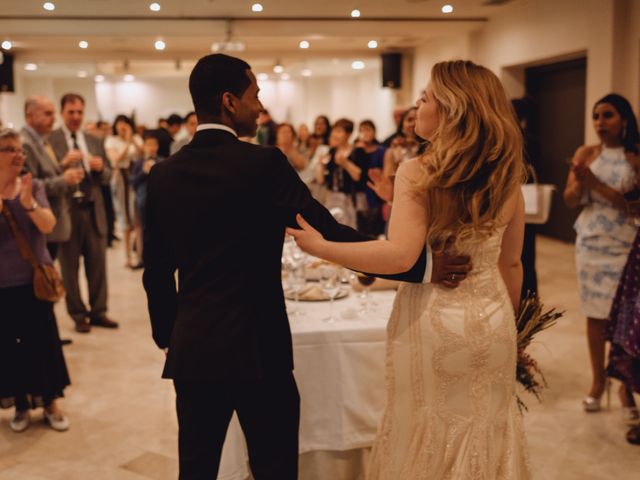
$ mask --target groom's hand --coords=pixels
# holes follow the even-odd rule
[[[439,284],[449,288],[454,288],[458,287],[460,283],[466,279],[467,275],[472,269],[470,258],[468,255],[459,255],[449,251],[448,247],[452,246],[454,239],[449,237],[443,249],[434,249],[432,256],[433,265],[431,282],[435,284]]]

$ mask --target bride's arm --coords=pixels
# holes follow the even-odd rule
[[[403,162],[396,175],[392,215],[390,221],[388,240],[351,243],[332,242],[325,240],[302,219],[298,217],[298,222],[304,230],[287,229],[287,233],[293,235],[301,248],[311,254],[357,271],[374,272],[381,274],[394,274],[407,271],[415,264],[425,245],[426,233],[426,220],[425,197],[415,192],[412,183],[417,179],[420,172],[418,159]]]
[[[521,260],[521,254],[523,245],[524,231],[524,202],[521,190],[519,188],[511,201],[515,205],[510,209],[511,217],[502,238],[501,251],[498,262],[498,266],[502,277],[506,285],[509,296],[514,307],[514,311],[517,313],[519,307],[521,291],[523,279],[523,270]]]

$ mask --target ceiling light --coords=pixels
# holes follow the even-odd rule
[[[135,80],[135,76],[131,74],[125,74],[123,78],[124,81],[127,82],[133,82]]]
[[[367,45],[369,49],[374,49],[378,47],[378,42],[375,40],[370,40]]]
[[[78,46],[83,49],[89,48],[88,47],[89,45],[87,41],[83,40],[79,42]]]
[[[263,11],[263,6],[259,3],[254,3],[251,8],[253,12],[254,12],[258,13]]]
[[[10,50],[12,47],[12,42],[8,40],[4,40],[1,45],[2,49],[6,50]]]
[[[257,79],[261,81],[265,81],[269,79],[269,75],[266,73],[258,73],[257,78]]]
[[[94,78],[95,82],[99,82],[97,83],[103,82],[105,81],[105,77],[102,75],[96,75]]]
[[[299,43],[299,47],[302,49],[308,49],[310,46],[309,42],[305,40],[304,40]]]
[[[360,10],[356,9],[353,9],[351,12],[351,17],[354,18],[359,18],[361,14]]]
[[[28,63],[24,65],[24,70],[29,71],[36,71],[38,68],[37,64],[32,63]]]
[[[85,71],[78,71],[77,76],[79,78],[86,78],[87,76],[87,72]]]
[[[352,62],[351,67],[355,70],[361,70],[365,68],[365,63],[362,61],[359,60]]]
[[[283,73],[280,77],[281,80],[286,81],[290,80],[291,77],[290,76],[288,73]]]
[[[43,4],[43,8],[48,11],[52,11],[55,10],[55,4],[51,2],[47,2]]]
[[[446,14],[454,12],[453,11],[453,6],[448,4],[442,6],[441,11]]]
[[[162,40],[157,40],[154,45],[156,50],[164,50],[166,46],[165,42]]]
[[[159,3],[155,2],[154,2],[149,5],[149,9],[154,12],[157,12],[161,10],[161,6]]]
[[[312,70],[308,68],[306,68],[302,70],[302,76],[307,77],[313,76],[312,75]]]
[[[276,64],[273,68],[274,73],[279,74],[283,73],[284,72],[284,68],[282,65],[278,64]]]

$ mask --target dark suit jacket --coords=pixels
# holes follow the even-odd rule
[[[111,167],[104,148],[104,142],[98,138],[84,133],[85,143],[90,154],[102,157],[104,164],[104,168],[101,173],[91,172],[89,179],[90,180],[91,196],[93,203],[93,218],[96,229],[100,236],[105,236],[108,230],[107,225],[106,212],[101,187],[103,185],[108,185],[111,174]],[[49,141],[58,159],[62,159],[69,151],[63,129],[56,129],[50,136]],[[74,190],[69,188],[69,196]],[[74,201],[71,197],[68,201],[72,202]]]
[[[71,233],[71,225],[67,193],[69,188],[62,175],[62,171],[59,165],[53,162],[36,137],[32,133],[29,129],[23,128],[20,132],[25,152],[25,168],[36,178],[42,180],[53,213],[56,218],[56,224],[54,229],[47,237],[48,242],[68,241]]]
[[[143,280],[147,293],[154,340],[160,348],[169,347],[163,377],[189,381],[261,378],[270,374],[290,371],[293,367],[291,337],[280,278],[282,246],[286,226],[296,226],[295,214],[299,212],[328,239],[336,241],[361,241],[370,239],[336,222],[326,209],[313,199],[309,191],[280,150],[241,142],[230,133],[220,130],[205,130],[197,133],[192,142],[166,161],[155,166],[150,173],[147,188],[147,211],[144,253],[145,270]],[[411,271],[394,277],[421,283],[425,269],[425,254]],[[174,277],[177,268],[179,287],[177,293]]]

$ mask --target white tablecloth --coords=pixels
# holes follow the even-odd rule
[[[295,376],[301,398],[300,439],[300,454],[315,451],[334,451],[339,452],[371,446],[381,417],[385,399],[384,369],[386,326],[392,306],[395,290],[371,293],[371,300],[377,304],[370,307],[368,316],[356,316],[360,305],[355,293],[351,293],[347,298],[334,301],[336,323],[327,323],[321,320],[329,315],[330,302],[299,302],[297,308],[291,301],[287,306],[300,309],[305,315],[290,316],[293,341]],[[230,425],[225,443],[218,480],[245,480],[249,474],[244,439],[235,415]],[[331,461],[331,455],[323,455],[323,461]],[[301,471],[300,479],[306,478]]]

